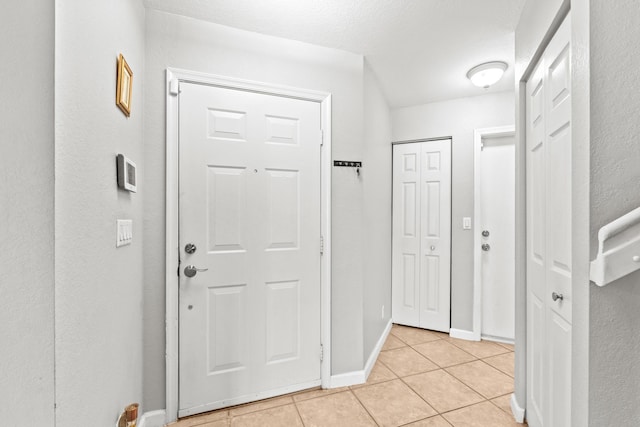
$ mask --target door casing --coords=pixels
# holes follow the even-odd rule
[[[515,125],[477,129],[474,132],[474,217],[473,222],[474,266],[474,284],[473,321],[473,339],[477,341],[481,340],[482,322],[482,286],[481,273],[482,253],[481,248],[482,240],[480,234],[481,226],[480,210],[479,208],[481,200],[480,172],[481,162],[480,156],[482,147],[482,139],[488,137],[515,136]]]
[[[179,373],[178,358],[179,351],[178,330],[178,322],[179,278],[177,274],[179,259],[178,235],[179,231],[178,218],[178,106],[178,90],[179,82],[185,82],[262,93],[270,95],[294,98],[320,103],[322,134],[321,161],[321,234],[323,238],[323,251],[321,259],[321,320],[321,344],[323,348],[323,358],[321,366],[321,380],[323,389],[330,387],[331,367],[331,211],[331,94],[327,93],[197,72],[172,68],[167,68],[166,73],[166,239],[165,245],[166,329],[166,402],[165,423],[177,421],[178,409],[178,377]]]

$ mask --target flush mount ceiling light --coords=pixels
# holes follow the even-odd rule
[[[498,61],[494,61],[481,64],[469,70],[467,74],[467,77],[476,87],[487,88],[499,81],[502,77],[508,66],[505,62]]]

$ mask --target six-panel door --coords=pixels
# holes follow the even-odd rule
[[[572,300],[571,283],[572,271],[571,248],[571,84],[570,61],[570,17],[567,17],[547,47],[527,85],[526,153],[527,157],[527,370],[527,420],[530,426],[559,427],[571,425],[571,316]]]
[[[231,89],[181,83],[179,98],[179,180],[180,301],[179,306],[179,415],[183,416],[320,384],[320,110],[319,103]],[[187,264],[205,270],[189,278],[183,272]],[[187,253],[184,248],[189,242],[196,246],[196,252]]]

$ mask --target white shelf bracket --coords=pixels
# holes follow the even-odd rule
[[[596,259],[590,262],[590,280],[599,286],[604,286],[635,271],[640,269],[640,207],[600,228],[598,235],[599,246]]]

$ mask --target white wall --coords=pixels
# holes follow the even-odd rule
[[[451,289],[451,328],[469,331],[473,330],[473,230],[462,230],[462,217],[474,217],[473,147],[474,129],[481,128],[512,125],[514,121],[514,96],[512,92],[499,93],[453,100],[397,109],[392,111],[393,141],[452,136],[452,266]]]
[[[29,424],[40,426],[54,425],[54,376],[53,323],[54,313],[53,222],[54,190],[53,135],[54,6],[52,2],[26,1],[5,3],[0,18],[0,50],[3,59],[0,63],[0,77],[4,83],[0,111],[0,376],[0,424],[10,426],[24,424],[26,415]]]
[[[636,54],[640,29],[640,10],[636,1],[630,0],[604,2],[591,0],[590,5],[591,104],[591,169],[590,216],[591,255],[595,258],[597,229],[627,212],[640,206],[640,101],[637,96],[640,86],[637,71],[640,67],[640,57]],[[636,426],[640,421],[640,406],[637,399],[640,393],[640,273],[636,272],[603,288],[591,285],[590,311],[589,392],[589,426]]]
[[[392,185],[391,116],[387,102],[380,89],[377,79],[367,63],[365,63],[364,72],[364,150],[362,174],[361,179],[363,183],[363,280],[364,350],[364,359],[367,360],[390,318],[391,312],[391,191]],[[384,316],[382,316],[382,307],[384,307]]]
[[[165,69],[171,67],[272,83],[332,93],[333,158],[340,160],[361,160],[363,155],[363,57],[358,55],[244,31],[148,9],[146,17],[145,142],[145,255],[145,335],[144,339],[145,379],[145,406],[151,409],[164,408],[165,392],[164,354],[165,346],[164,308],[165,304],[164,271],[165,214]],[[362,202],[362,182],[347,167],[333,172],[333,211],[332,356],[332,370],[334,374],[363,369]]]
[[[112,426],[126,404],[142,400],[142,377],[143,201],[146,191],[144,182],[139,182],[137,194],[117,190],[115,159],[116,153],[123,153],[137,163],[140,178],[144,170],[143,151],[144,9],[140,1],[116,0],[105,2],[58,0],[56,4],[55,41],[55,273],[56,277],[55,298],[56,425],[60,427],[73,426]],[[134,73],[131,118],[125,117],[115,104],[116,65],[118,53],[123,53]],[[116,218],[133,218],[133,245],[115,249]]]

